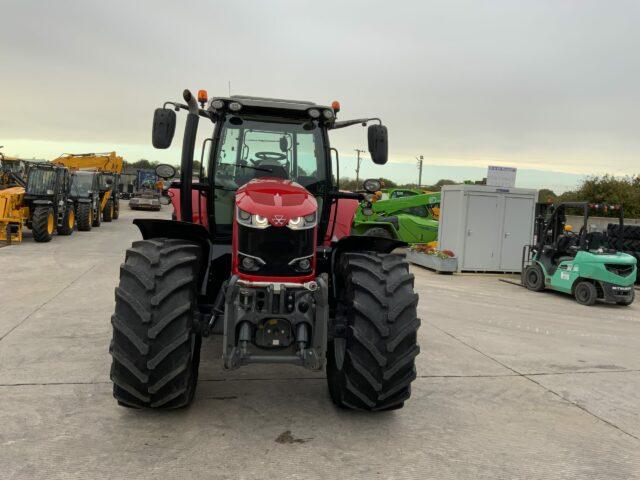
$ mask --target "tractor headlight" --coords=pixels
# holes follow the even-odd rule
[[[307,229],[315,227],[317,222],[317,218],[316,213],[314,213],[301,217],[293,217],[289,220],[288,225],[289,229],[296,230]]]
[[[307,111],[310,117],[315,119],[319,118],[320,114],[320,111],[317,109],[311,109]]]
[[[238,208],[237,211],[237,220],[239,224],[249,227],[263,229],[268,227],[269,223],[267,218],[260,215],[255,214],[251,214]]]
[[[242,105],[240,103],[236,102],[231,102],[229,105],[229,110],[233,112],[236,112],[241,110],[242,109]]]
[[[212,99],[211,103],[210,104],[211,108],[216,109],[214,110],[219,110],[223,108],[224,108],[225,104],[223,100],[219,99]]]
[[[376,179],[366,179],[363,183],[363,187],[366,191],[370,193],[374,193],[380,190],[381,190],[382,186],[380,180]]]
[[[252,215],[252,221],[253,225],[257,228],[265,228],[269,226],[269,223],[267,218],[263,216],[256,214],[257,215]]]
[[[332,119],[334,117],[334,113],[333,110],[327,109],[326,109],[322,111],[324,118],[328,120]]]

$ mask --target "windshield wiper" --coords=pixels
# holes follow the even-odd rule
[[[239,164],[231,164],[231,165],[242,168],[247,168],[266,172],[273,173],[273,169],[265,167],[259,167],[247,165]]]

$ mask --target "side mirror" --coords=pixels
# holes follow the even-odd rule
[[[152,136],[152,143],[155,148],[162,149],[168,148],[171,144],[175,132],[176,120],[176,114],[173,110],[165,108],[157,108],[154,113]]]
[[[159,177],[166,180],[174,177],[176,173],[176,169],[172,166],[168,164],[158,164],[155,169],[155,174]]]
[[[386,126],[382,125],[370,125],[368,128],[368,148],[372,159],[375,164],[382,165],[386,164],[388,159],[388,135]]]

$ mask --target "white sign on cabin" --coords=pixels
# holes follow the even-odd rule
[[[500,166],[489,166],[487,176],[487,186],[491,186],[507,188],[515,188],[517,168]]]

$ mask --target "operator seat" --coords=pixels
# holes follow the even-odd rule
[[[560,234],[556,240],[555,245],[555,249],[554,260],[557,265],[564,261],[571,261],[575,256],[576,252],[575,248],[578,244],[578,236],[573,235]]]

